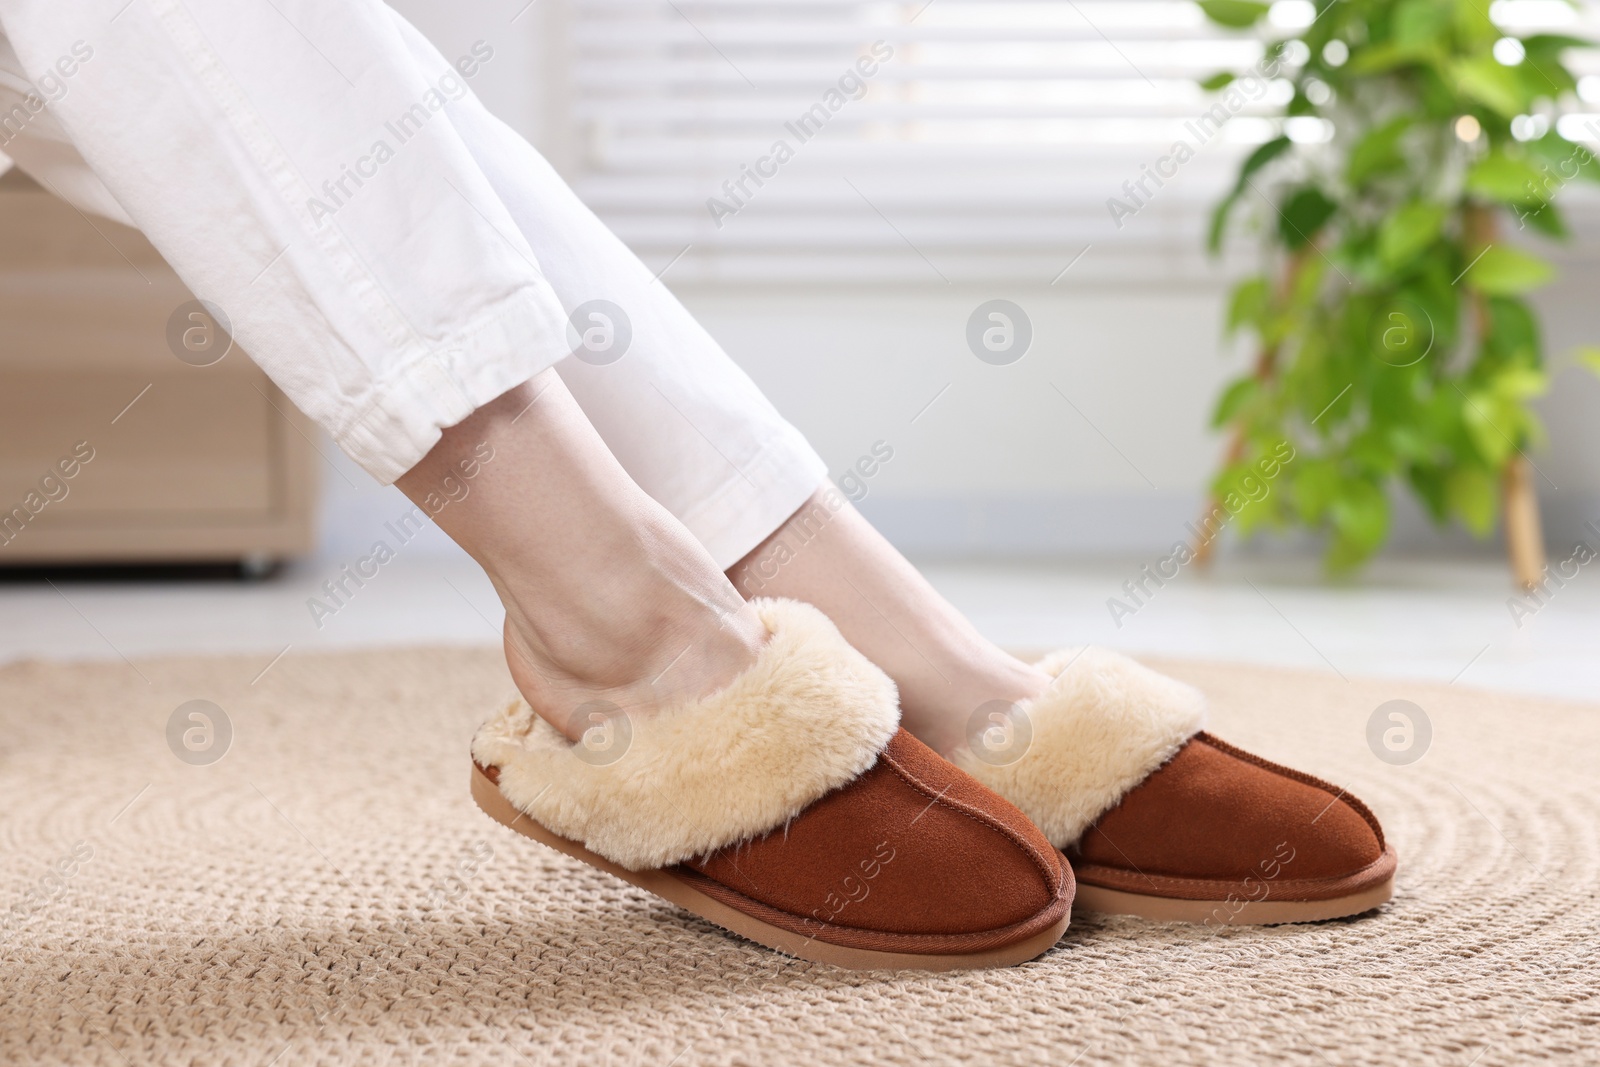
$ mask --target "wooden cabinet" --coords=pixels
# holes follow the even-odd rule
[[[81,214],[13,170],[0,177],[0,567],[45,563],[196,562],[245,561],[254,566],[313,548],[318,455],[311,443],[317,431],[235,345],[216,363],[178,357],[169,341],[169,319],[195,299],[142,235],[118,224]],[[206,320],[178,314],[179,329],[207,329]]]

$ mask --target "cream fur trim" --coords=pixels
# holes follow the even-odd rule
[[[1036,665],[1057,679],[1045,693],[1021,706],[1031,737],[1020,760],[999,766],[1004,754],[985,760],[965,746],[952,757],[954,763],[1022,810],[1058,849],[1071,846],[1098,817],[1116,805],[1125,794],[1170,759],[1187,740],[1204,727],[1204,698],[1198,690],[1166,677],[1116,653],[1093,647],[1055,652]],[[1012,732],[1020,731],[1024,717],[1020,717]]]
[[[751,602],[771,635],[754,664],[722,690],[693,703],[627,718],[631,736],[622,755],[604,766],[580,758],[579,749],[519,699],[479,729],[471,748],[478,763],[500,768],[499,788],[512,803],[545,827],[633,870],[665,867],[776,829],[827,793],[856,779],[871,766],[898,728],[898,699],[893,681],[845,641],[831,621],[813,606],[792,600],[760,599]]]

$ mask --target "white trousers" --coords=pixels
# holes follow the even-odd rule
[[[138,226],[197,296],[221,307],[236,339],[281,389],[367,471],[387,484],[414,465],[450,426],[493,398],[553,365],[634,481],[685,523],[725,569],[792,515],[826,475],[821,459],[669,292],[581,202],[532,146],[487,111],[468,87],[472,76],[494,59],[492,41],[449,61],[394,11],[374,0],[0,0],[0,150],[30,176],[83,210]]]

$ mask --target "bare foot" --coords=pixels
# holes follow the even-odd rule
[[[443,496],[452,502],[435,513],[437,523],[485,569],[506,608],[503,646],[514,683],[536,712],[574,741],[581,736],[595,707],[615,706],[634,716],[719,690],[751,664],[767,638],[763,625],[688,530],[628,478],[553,371],[547,371],[445,430],[441,441],[396,483],[419,506]]]
[[[848,641],[887,673],[899,686],[903,726],[934,750],[947,755],[968,744],[972,734],[990,730],[1008,705],[1031,699],[1049,687],[1051,677],[998,648],[982,636],[831,485],[825,484],[778,530],[726,573],[742,596],[787,596],[816,605],[833,620]]]

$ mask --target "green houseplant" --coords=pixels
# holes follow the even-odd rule
[[[1272,494],[1236,514],[1239,533],[1296,524],[1328,533],[1326,563],[1334,572],[1356,568],[1385,542],[1390,524],[1390,487],[1405,484],[1438,524],[1457,521],[1482,538],[1504,513],[1516,578],[1527,586],[1544,570],[1529,449],[1541,441],[1541,425],[1530,405],[1549,382],[1539,327],[1525,296],[1552,278],[1552,267],[1522,248],[1522,235],[1567,236],[1555,196],[1567,182],[1600,178],[1594,155],[1554,130],[1557,115],[1576,87],[1562,53],[1591,42],[1549,33],[1513,39],[1491,21],[1486,0],[1317,0],[1310,24],[1267,42],[1266,61],[1294,90],[1281,112],[1289,133],[1263,143],[1242,163],[1235,186],[1215,210],[1208,238],[1214,253],[1231,230],[1250,229],[1262,238],[1264,268],[1232,289],[1226,328],[1254,339],[1255,366],[1227,385],[1215,408],[1214,425],[1231,428],[1231,444],[1212,489],[1218,501],[1235,491],[1260,459],[1288,440],[1295,451]],[[1200,0],[1212,22],[1243,31],[1261,24],[1271,5],[1243,0]],[[1224,72],[1202,84],[1227,95],[1235,76]]]

